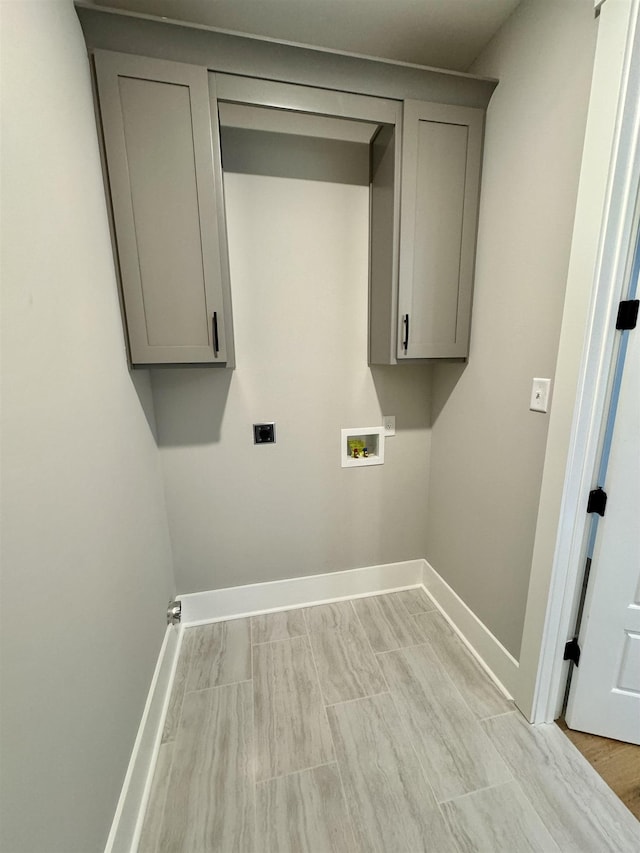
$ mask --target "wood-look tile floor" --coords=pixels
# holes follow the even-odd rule
[[[152,791],[139,846],[140,853],[333,853],[340,851],[499,853],[578,851],[582,853],[636,853],[640,848],[640,824],[555,725],[531,727],[495,686],[420,588],[185,630]]]

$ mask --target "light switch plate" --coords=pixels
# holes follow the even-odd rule
[[[393,436],[396,434],[395,416],[383,416],[383,421],[384,433],[386,437]]]
[[[532,382],[532,387],[530,403],[530,411],[546,413],[548,411],[550,388],[550,378],[534,378]]]

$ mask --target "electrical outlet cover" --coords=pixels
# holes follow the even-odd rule
[[[275,443],[275,423],[270,423],[254,424],[253,426],[254,444],[268,444]]]
[[[395,416],[383,416],[383,423],[384,433],[386,437],[395,436],[396,432]]]

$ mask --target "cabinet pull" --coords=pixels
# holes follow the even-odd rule
[[[219,354],[219,340],[218,329],[217,312],[213,311],[212,322],[213,344],[214,354]]]
[[[402,346],[406,354],[407,353],[409,340],[409,314],[403,315],[404,335]]]

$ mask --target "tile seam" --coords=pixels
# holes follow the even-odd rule
[[[264,785],[271,782],[308,772],[325,767],[331,767],[337,764],[337,759],[332,760],[334,761],[320,763],[320,764],[313,765],[290,771],[256,781],[256,787]]]
[[[339,779],[344,804],[350,827],[353,840],[357,843],[356,826],[349,804],[343,778],[332,729],[329,719],[327,708],[323,703],[323,711],[328,729]],[[320,692],[321,699],[324,698],[312,642],[310,637],[307,616],[303,609],[303,617],[307,630],[312,659]]]
[[[344,705],[375,698],[379,696],[389,695],[391,690],[387,689],[376,693],[366,695],[331,703],[325,703],[325,708],[332,708]]]
[[[217,690],[221,688],[234,686],[242,684],[251,684],[254,678],[249,678],[220,684],[212,685],[208,687],[200,688],[193,690],[184,691],[184,696],[206,692],[210,690]]]

